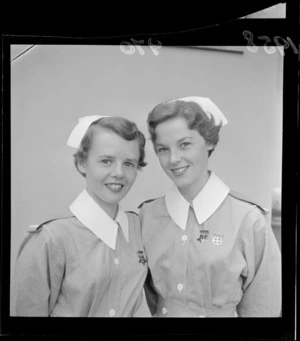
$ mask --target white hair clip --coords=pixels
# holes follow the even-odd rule
[[[191,97],[186,97],[177,99],[170,102],[179,101],[177,100],[188,102],[193,102],[199,105],[204,111],[209,118],[213,116],[215,120],[215,122],[218,126],[221,123],[223,125],[227,124],[228,122],[224,115],[221,111],[209,98],[205,97],[193,96],[189,96]]]
[[[67,145],[71,147],[78,148],[79,148],[81,141],[89,127],[93,122],[101,118],[106,117],[110,117],[112,116],[108,116],[90,115],[92,116],[87,116],[79,118],[77,125],[75,126],[70,135],[67,142]]]

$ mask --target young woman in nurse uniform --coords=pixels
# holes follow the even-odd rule
[[[120,117],[87,116],[81,118],[68,139],[68,145],[77,149],[74,158],[76,168],[85,177],[86,187],[70,206],[72,216],[62,219],[58,219],[33,227],[21,246],[16,264],[12,288],[11,315],[23,316],[80,317],[128,317],[133,316],[142,303],[142,292],[147,269],[141,238],[139,218],[136,214],[123,211],[119,203],[128,192],[135,181],[139,169],[145,166],[144,157],[145,138],[134,123]]]
[[[220,128],[228,122],[223,114],[210,99],[201,97],[187,97],[181,99],[162,103],[155,107],[148,116],[148,127],[156,154],[164,171],[175,184],[163,197],[147,201],[141,205],[140,216],[142,224],[142,237],[148,261],[149,271],[145,288],[147,300],[151,313],[159,317],[179,317],[183,316],[202,317],[275,317],[280,315],[281,303],[281,256],[277,243],[270,226],[269,213],[254,203],[248,201],[232,191],[218,176],[208,169],[208,160],[218,141]]]

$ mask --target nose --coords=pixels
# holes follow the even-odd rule
[[[180,151],[176,150],[172,150],[171,149],[170,154],[169,160],[171,164],[177,164],[179,161],[180,163],[181,157]]]
[[[124,173],[123,169],[122,164],[118,164],[120,163],[116,164],[114,168],[112,169],[111,174],[112,177],[121,178],[123,178],[124,174]]]

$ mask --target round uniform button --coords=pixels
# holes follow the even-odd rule
[[[120,259],[116,258],[115,257],[114,262],[117,266],[119,264],[119,260]]]
[[[182,235],[181,239],[183,240],[181,241],[186,241],[187,239],[187,235]]]
[[[179,283],[177,286],[178,291],[182,291],[183,289],[183,284]]]
[[[167,310],[164,306],[162,309],[162,314],[165,315],[167,314]]]
[[[109,312],[109,314],[111,317],[115,315],[115,310],[113,309],[112,308]]]

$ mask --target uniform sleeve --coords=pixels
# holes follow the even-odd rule
[[[49,316],[57,299],[58,295],[60,289],[64,271],[64,254],[59,244],[55,242],[47,230],[43,229],[42,231],[33,233],[26,237],[22,245],[15,265],[14,274],[12,281],[11,300],[11,315],[16,316]]]
[[[158,296],[154,288],[154,287],[151,274],[150,269],[148,269],[148,272],[144,286],[145,291],[145,295],[146,299],[150,312],[152,316],[156,314],[157,310],[158,298]]]
[[[150,268],[148,268],[148,271],[146,279],[144,284],[144,288],[146,300],[151,314],[152,316],[156,314],[157,310],[158,296],[154,288],[154,286],[151,274]],[[142,241],[143,239],[143,225],[144,209],[140,204],[139,208],[141,208],[139,214],[139,216],[141,224],[142,236]],[[148,259],[147,253],[145,247],[145,251]]]
[[[131,223],[134,228],[136,239],[137,246],[139,251],[143,251],[144,253],[144,249],[142,241],[141,230],[141,224],[139,218],[139,217],[135,212],[129,211],[128,214],[129,212],[131,218],[132,223]],[[134,308],[133,316],[137,316],[136,315],[141,306],[143,302],[143,291],[141,290]],[[147,267],[147,262],[146,265]]]
[[[237,308],[238,315],[241,317],[279,317],[281,310],[281,254],[276,240],[268,220],[268,214],[263,214],[255,207],[255,214],[250,214],[249,220],[246,224],[246,232],[243,238],[244,255],[246,260],[247,265],[242,275],[243,279],[243,296]]]

